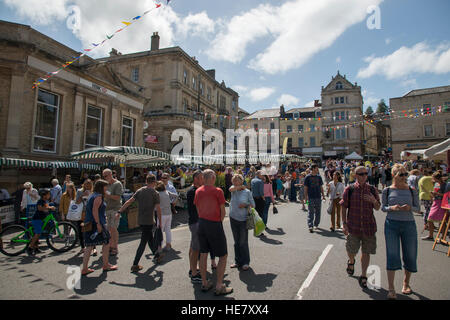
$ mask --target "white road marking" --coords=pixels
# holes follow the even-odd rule
[[[334,245],[330,244],[324,249],[324,250],[308,276],[303,283],[297,294],[296,299],[296,300],[300,300],[303,298],[302,294],[305,289],[308,288],[318,271],[325,259],[328,254]]]

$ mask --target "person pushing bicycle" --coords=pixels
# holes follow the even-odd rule
[[[46,217],[50,211],[54,211],[56,208],[52,206],[49,206],[50,194],[50,189],[44,189],[40,191],[40,199],[37,203],[37,209],[35,213],[32,218],[32,222],[34,233],[34,235],[27,250],[29,255],[33,256],[37,253],[41,252],[38,247],[38,241],[42,232],[43,221]]]

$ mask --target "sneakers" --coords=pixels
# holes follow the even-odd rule
[[[309,229],[310,234],[311,233],[313,233],[313,228],[311,226]]]
[[[197,275],[193,276],[191,276],[191,282],[194,283],[202,283],[202,279],[200,274],[198,272]]]

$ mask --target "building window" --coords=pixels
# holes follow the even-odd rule
[[[450,123],[446,123],[446,136],[450,136]]]
[[[431,125],[424,125],[424,136],[426,137],[430,137],[434,136],[433,127],[433,125],[429,124]]]
[[[204,96],[203,85],[203,83],[201,82],[199,82],[199,88],[201,96]]]
[[[275,129],[275,124],[276,123],[272,122],[270,124],[270,129],[273,130]]]
[[[222,110],[226,110],[226,98],[224,96],[220,96],[220,107]]]
[[[139,67],[136,67],[132,69],[131,76],[132,81],[137,82],[139,82]]]
[[[192,79],[192,87],[195,91],[196,87],[196,80],[195,75]]]
[[[335,139],[338,140],[346,139],[346,129],[344,128],[339,128],[341,129],[336,129],[335,132]]]
[[[343,88],[343,86],[341,82],[337,82],[336,85],[336,90],[342,90]]]
[[[335,104],[339,104],[339,97],[335,97]]]
[[[186,113],[187,113],[188,109],[188,100],[185,98],[183,98],[183,112]]]
[[[304,148],[304,139],[305,138],[302,137],[298,138],[298,147],[302,148],[303,146]]]
[[[122,124],[122,146],[133,146],[134,138],[133,140],[134,134],[134,120],[131,118],[123,117]]]
[[[287,125],[287,131],[288,133],[292,132],[292,126],[291,125]]]
[[[287,148],[290,149],[292,148],[292,138],[288,138]]]
[[[299,119],[299,113],[294,113],[294,117],[295,119]]]
[[[86,124],[86,137],[85,144],[86,148],[101,146],[102,126],[102,109],[100,108],[88,105],[87,117]]]
[[[207,100],[210,101],[212,100],[211,91],[211,87],[207,87]]]
[[[344,97],[340,97],[340,104],[344,104]]]
[[[59,114],[59,108],[60,100],[59,96],[40,89],[39,88],[37,102],[37,110],[34,137],[34,150],[42,152],[56,152],[58,122]]]
[[[186,85],[188,85],[188,73],[185,69],[183,75],[183,83]]]
[[[310,124],[310,132],[315,132],[315,124]]]
[[[310,147],[315,147],[316,146],[316,142],[315,137],[310,137]]]
[[[235,111],[237,107],[237,100],[236,99],[232,99],[232,110]]]
[[[304,128],[304,126],[302,125],[298,125],[298,130],[299,132],[303,132]]]

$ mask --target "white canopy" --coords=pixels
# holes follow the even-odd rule
[[[401,152],[401,159],[404,160],[417,160],[419,155],[423,157],[424,153],[427,150],[425,149],[418,149],[416,150],[405,150]]]
[[[361,160],[364,158],[355,152],[354,152],[349,155],[345,157],[345,160]]]
[[[425,150],[424,151],[424,158],[426,159],[431,158],[436,155],[442,154],[450,150],[450,138],[429,148]]]

